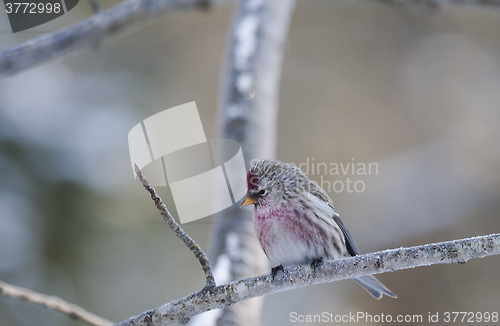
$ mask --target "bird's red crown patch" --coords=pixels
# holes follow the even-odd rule
[[[250,170],[247,175],[247,186],[248,190],[254,190],[258,188],[258,182],[259,180],[257,174],[252,170]]]

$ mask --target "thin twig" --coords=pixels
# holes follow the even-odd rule
[[[106,37],[115,33],[132,24],[164,13],[194,8],[205,8],[212,5],[217,0],[128,0],[111,9],[100,12],[81,22],[56,32],[43,35],[0,52],[0,76],[10,74],[56,57],[68,52],[88,46],[93,46]]]
[[[16,286],[0,281],[0,294],[9,297],[20,299],[20,300],[36,304],[48,309],[56,311],[69,316],[74,319],[78,319],[95,326],[110,326],[115,324],[112,322],[93,314],[74,304],[67,302],[59,297],[42,294],[31,290]]]
[[[142,183],[144,187],[150,194],[157,208],[160,212],[164,219],[176,235],[177,237],[181,239],[184,243],[194,254],[198,259],[205,274],[206,278],[206,284],[204,290],[212,289],[216,286],[209,260],[204,252],[195,242],[179,225],[174,219],[160,198],[156,193],[155,189],[151,186],[149,182],[142,174],[138,166],[134,163],[134,169],[139,179]]]
[[[303,265],[290,270],[286,270],[275,277],[268,274],[236,281],[216,287],[208,291],[200,291],[152,310],[148,311],[117,324],[117,326],[144,326],[173,325],[186,323],[193,316],[203,312],[227,306],[256,297],[295,289],[311,285],[330,282],[362,276],[437,264],[454,263],[464,263],[470,259],[500,254],[500,233],[476,237],[411,247],[387,250],[348,258],[342,260],[330,261],[325,262],[313,270],[310,265]]]

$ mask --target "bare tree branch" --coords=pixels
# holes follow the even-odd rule
[[[500,254],[500,233],[406,248],[393,249],[332,261],[326,261],[314,269],[309,265],[302,265],[290,270],[285,270],[274,277],[270,274],[263,275],[236,281],[213,288],[207,288],[175,301],[169,303],[117,324],[117,326],[155,326],[174,325],[187,323],[192,316],[214,309],[225,307],[252,298],[295,289],[307,286],[357,277],[438,264],[457,263],[463,264],[470,259]],[[40,305],[97,326],[109,326],[114,324],[75,305],[53,296],[49,296],[5,283],[0,280],[0,294]]]
[[[113,8],[94,15],[88,19],[77,24],[53,33],[43,35],[0,52],[0,76],[10,74],[56,57],[70,51],[94,45],[106,37],[116,33],[124,28],[133,24],[164,13],[195,8],[205,8],[220,0],[128,0]]]
[[[500,254],[500,234],[495,234],[412,247],[388,250],[332,261],[327,261],[314,268],[309,265],[302,265],[290,270],[285,270],[274,277],[270,274],[238,280],[216,287],[208,259],[205,254],[196,244],[180,227],[172,217],[155,190],[143,176],[136,164],[135,171],[143,185],[150,194],[161,214],[178,237],[195,253],[206,275],[206,285],[202,290],[122,322],[117,326],[151,326],[185,324],[195,315],[211,310],[230,306],[245,300],[316,284],[393,271],[437,264],[454,263],[464,263],[470,259]],[[0,294],[34,303],[97,326],[109,326],[114,324],[81,308],[54,296],[49,296],[8,284],[0,281]]]
[[[39,305],[45,308],[59,312],[69,316],[74,319],[78,319],[95,326],[110,326],[115,324],[109,321],[91,313],[80,307],[74,304],[69,303],[59,297],[42,294],[34,291],[19,287],[0,281],[0,294],[9,297],[16,298],[21,300]]]
[[[314,270],[310,265],[303,265],[279,274],[273,279],[272,275],[268,274],[236,281],[216,287],[208,291],[203,290],[144,313],[118,324],[118,326],[143,326],[172,325],[185,323],[194,315],[214,309],[229,306],[244,300],[321,283],[330,282],[362,276],[437,264],[456,263],[464,263],[470,259],[500,254],[500,234],[489,235],[405,248],[387,250],[348,258],[340,260],[324,262]]]
[[[134,163],[134,169],[139,179],[142,183],[144,187],[151,195],[151,197],[164,219],[178,238],[182,240],[187,247],[195,254],[201,265],[206,277],[206,282],[205,289],[209,289],[215,287],[216,285],[212,272],[208,258],[204,252],[195,242],[179,225],[174,219],[160,198],[156,193],[155,189],[151,186],[149,182],[142,174],[138,166]]]
[[[49,33],[7,49],[0,51],[0,76],[11,74],[75,50],[94,45],[107,37],[120,31],[125,27],[132,25],[136,22],[145,20],[160,14],[194,8],[206,8],[221,2],[229,2],[229,0],[128,0],[109,10],[97,13],[90,18],[77,24],[53,33]],[[406,4],[425,3],[431,7],[435,7],[446,4],[500,5],[500,0],[378,0],[385,3],[398,4]]]
[[[296,0],[244,0],[239,2],[234,14],[230,33],[225,70],[225,77],[221,87],[222,96],[221,101],[220,120],[221,138],[235,140],[240,144],[244,154],[245,164],[249,167],[252,159],[275,157],[276,136],[279,90],[285,45]],[[251,210],[240,209],[238,205],[234,205],[220,214],[215,215],[211,251],[214,256],[214,270],[229,269],[227,279],[218,282],[223,283],[265,273],[269,263],[256,239],[253,229],[253,220]],[[242,326],[261,325],[261,302],[254,300],[224,309],[217,318],[217,325],[238,325]]]

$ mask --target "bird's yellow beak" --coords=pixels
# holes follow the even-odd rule
[[[244,201],[241,205],[240,207],[242,207],[253,204],[256,202],[256,199],[254,199],[247,195]]]

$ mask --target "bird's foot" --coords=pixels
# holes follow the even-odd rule
[[[321,264],[322,262],[323,264],[323,258],[321,257],[322,258],[314,259],[311,264],[311,269],[312,267],[313,271],[317,271],[316,270]]]
[[[283,265],[278,265],[278,266],[271,268],[271,274],[273,279],[273,281],[275,277],[279,271],[285,272],[284,271]]]

